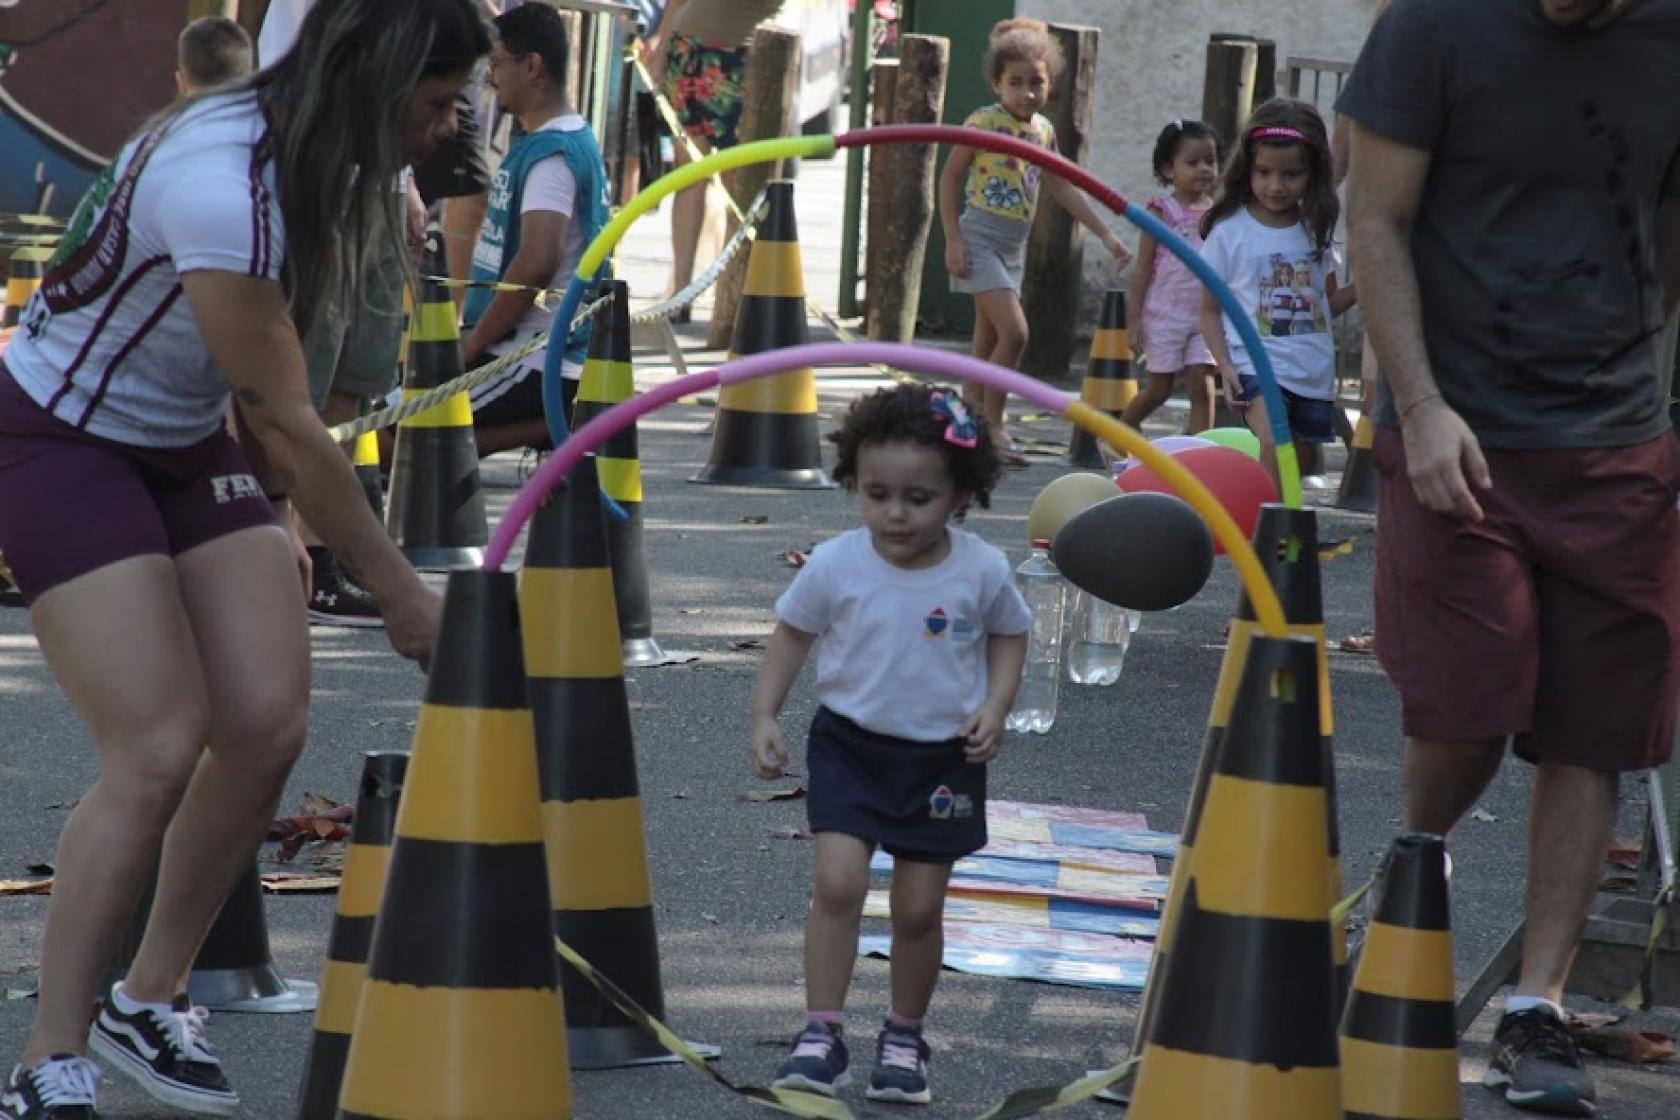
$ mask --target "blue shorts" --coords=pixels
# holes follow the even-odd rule
[[[808,739],[808,820],[811,833],[839,832],[881,847],[896,858],[920,862],[948,863],[982,849],[987,841],[985,814],[987,766],[966,761],[963,739],[926,743],[875,733],[822,706],[813,719]]]
[[[1335,402],[1302,396],[1279,385],[1279,391],[1283,399],[1293,442],[1318,443],[1332,443],[1335,439],[1333,420]],[[1240,372],[1239,378],[1242,389],[1239,399],[1243,401],[1253,401],[1260,396],[1260,385],[1257,376]]]

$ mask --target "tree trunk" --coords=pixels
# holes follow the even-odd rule
[[[935,214],[935,148],[931,145],[889,145],[884,163],[889,189],[872,197],[871,202],[885,207],[880,250],[875,257],[878,268],[871,274],[867,326],[870,339],[906,342],[913,340],[928,236]],[[941,119],[949,67],[950,41],[942,37],[911,34],[901,37],[892,123],[930,124]]]
[[[1066,382],[1076,349],[1077,319],[1084,285],[1083,266],[1085,231],[1064,208],[1047,198],[1041,181],[1039,204],[1027,247],[1022,300],[1029,327],[1028,345],[1020,366],[1025,373],[1052,382]],[[1052,25],[1049,32],[1059,41],[1066,64],[1043,110],[1054,126],[1060,153],[1077,164],[1087,163],[1100,32],[1096,28]]]
[[[792,135],[796,132],[797,96],[802,58],[802,39],[797,33],[766,25],[755,30],[747,60],[739,134],[742,142]],[[716,350],[730,345],[750,252],[739,251],[715,285],[713,310],[708,333],[708,346]],[[770,181],[781,176],[781,162],[749,164],[732,172],[731,194],[744,210]],[[736,223],[730,220],[731,236]]]

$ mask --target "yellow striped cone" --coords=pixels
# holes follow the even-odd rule
[[[1374,912],[1341,1028],[1341,1057],[1344,1076],[1344,1120],[1459,1120],[1461,1113],[1451,935],[1444,841],[1440,835],[1410,832],[1397,838],[1391,846],[1377,889]]]
[[[23,309],[42,282],[45,264],[51,258],[52,250],[44,247],[24,247],[15,250],[11,255],[3,310],[0,314],[0,329],[16,327],[20,323]]]
[[[469,398],[465,392],[399,423],[393,452],[387,515],[387,530],[414,566],[423,570],[444,571],[477,566],[489,537]],[[403,398],[409,399],[463,375],[455,308],[447,286],[426,281],[410,324],[403,383]],[[435,276],[448,275],[439,235],[435,230],[429,237],[423,272]]]
[[[1083,402],[1118,419],[1137,393],[1138,387],[1133,372],[1124,289],[1109,289],[1105,294],[1098,326],[1093,336],[1089,359],[1080,395]],[[1082,428],[1075,427],[1071,436],[1067,461],[1074,466],[1102,469],[1105,465],[1096,437]]]
[[[596,460],[586,457],[565,484],[533,517],[520,587],[530,692],[536,729],[555,933],[657,1019],[664,1016],[658,949],[627,696],[624,681]],[[566,999],[571,1055],[575,1068],[604,1068],[676,1059],[567,965],[560,974]]]
[[[1357,425],[1344,469],[1335,504],[1339,508],[1368,512],[1374,512],[1376,508],[1378,479],[1373,453],[1374,427],[1370,417],[1362,414]]]
[[[1339,854],[1339,834],[1332,740],[1333,727],[1322,598],[1316,515],[1312,509],[1292,509],[1277,503],[1263,505],[1252,540],[1262,565],[1280,597],[1290,632],[1312,639],[1318,648],[1318,689],[1324,770],[1329,806],[1326,874],[1332,899],[1339,899],[1342,881]],[[1231,624],[1203,746],[1198,762],[1157,940],[1134,1036],[1133,1053],[1140,1053],[1159,1003],[1157,980],[1172,949],[1173,916],[1187,880],[1210,777],[1229,724],[1232,706],[1253,639],[1261,633],[1251,602],[1243,590]],[[1346,993],[1348,955],[1345,928],[1337,925],[1332,931],[1338,995]]]
[[[366,753],[350,843],[346,850],[333,927],[320,987],[320,998],[309,1059],[299,1097],[297,1120],[332,1120],[335,1114],[380,898],[385,884],[399,799],[409,755],[405,752],[387,751]]]
[[[339,1098],[338,1120],[401,1120],[446,1117],[456,1120],[564,1120],[572,1115],[565,1027],[550,921],[535,745],[526,689],[515,576],[503,572],[456,571],[449,577],[442,621],[396,823],[396,834]]]
[[[642,481],[635,423],[609,438],[596,452],[596,467],[603,492],[624,510],[626,519],[608,518],[607,531],[619,630],[625,665],[658,665],[667,660],[654,635],[646,564]],[[632,361],[628,285],[620,280],[609,280],[604,287],[614,298],[596,310],[586,361],[573,410],[575,428],[635,394]]]
[[[380,472],[379,451],[377,432],[371,431],[358,436],[353,447],[352,462],[355,473],[365,496],[376,516],[382,520],[385,516],[384,490]]]
[[[709,461],[692,482],[787,489],[828,489],[834,485],[823,469],[814,372],[808,368],[722,388],[720,392]],[[804,344],[808,341],[804,285],[791,182],[775,180],[767,189],[768,211],[753,240],[730,351],[731,358]]]
[[[1333,903],[1323,874],[1330,807],[1319,734],[1320,706],[1316,643],[1306,637],[1253,638],[1217,762],[1210,778],[1188,877],[1173,922],[1173,948],[1158,983],[1160,994],[1129,1113],[1131,1120],[1217,1117],[1221,1120],[1337,1120],[1341,1104],[1329,911]]]

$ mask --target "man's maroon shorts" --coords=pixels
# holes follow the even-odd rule
[[[1672,434],[1629,447],[1530,451],[1484,450],[1494,487],[1478,494],[1486,518],[1475,525],[1426,510],[1418,503],[1407,475],[1402,438],[1395,429],[1378,428],[1373,451],[1380,475],[1375,589],[1377,653],[1402,697],[1404,731],[1411,737],[1451,743],[1516,735],[1516,752],[1529,761],[1545,760],[1605,771],[1637,770],[1659,764],[1669,756],[1680,687],[1680,446]]]
[[[83,432],[56,418],[31,399],[0,364],[0,549],[28,603],[56,586],[113,563],[146,553],[174,556],[242,529],[275,524],[275,516],[236,441],[221,431],[190,447],[162,449],[127,446]]]

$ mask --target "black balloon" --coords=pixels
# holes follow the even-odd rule
[[[1166,610],[1188,601],[1204,586],[1213,568],[1214,538],[1197,513],[1184,501],[1167,493],[1143,492],[1125,494],[1099,502],[1068,520],[1053,540],[1053,560],[1063,576],[1076,586],[1108,602],[1134,610]]]

